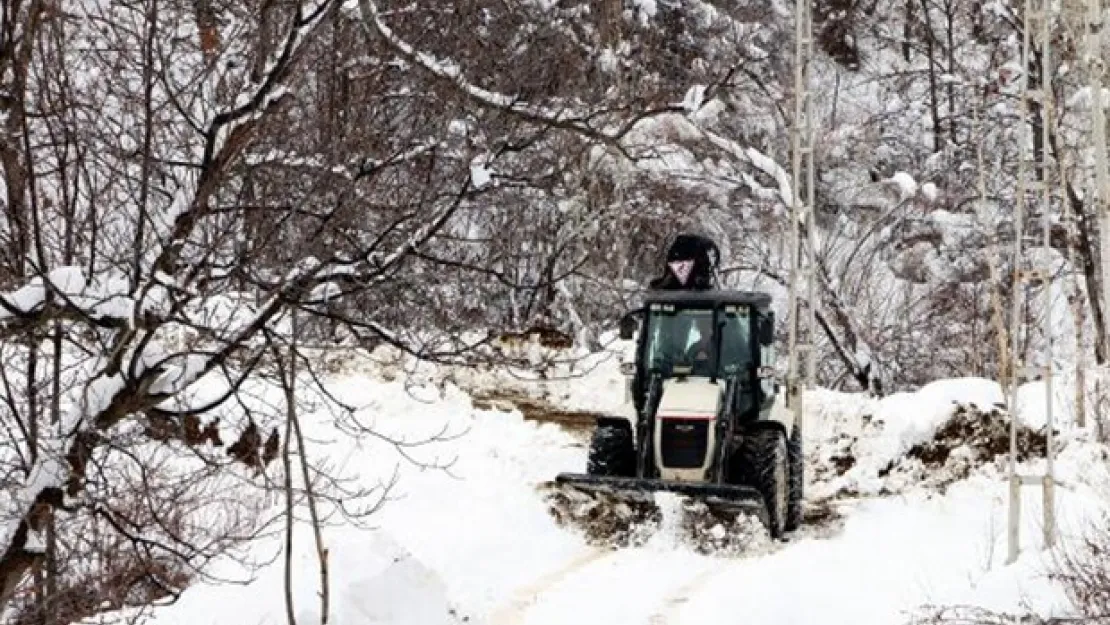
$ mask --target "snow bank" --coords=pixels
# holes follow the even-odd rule
[[[478,409],[456,384],[493,388],[512,378],[474,372],[454,381],[444,372],[424,371],[423,385],[371,375],[372,366],[333,378],[332,391],[355,406],[358,420],[390,436],[434,432],[446,425],[464,436],[415,451],[419,461],[449,461],[449,471],[415,468],[379,439],[347,444],[328,427],[329,416],[317,414],[310,432],[314,453],[326,455],[332,465],[371,481],[399,469],[398,489],[365,529],[344,525],[326,528],[332,591],[331,622],[393,624],[606,622],[614,625],[652,623],[733,623],[741,611],[747,624],[809,623],[866,625],[904,622],[918,607],[929,603],[982,605],[998,609],[1020,609],[1023,600],[1048,613],[1066,612],[1066,601],[1043,576],[1047,555],[1039,551],[1040,492],[1025,489],[1022,523],[1023,557],[1013,566],[1004,565],[1007,486],[1001,475],[985,469],[950,483],[943,492],[906,484],[897,496],[883,496],[881,469],[934,435],[961,404],[988,412],[1001,397],[997,384],[976,379],[938,381],[917,391],[883,398],[818,390],[807,393],[808,496],[814,504],[852,482],[856,494],[834,501],[842,518],[818,532],[806,530],[790,542],[737,557],[700,554],[663,534],[640,547],[611,551],[589,547],[576,533],[557,526],[536,487],[562,471],[581,471],[585,457],[583,442],[555,426],[524,420],[520,413]],[[154,625],[284,624],[281,559],[244,587],[203,583],[187,590],[178,605],[155,610]],[[1101,506],[1090,466],[1107,461],[1106,449],[1072,434],[1059,459],[1058,470],[1068,486],[1058,491],[1061,528],[1077,527]],[[573,381],[516,380],[516,384],[549,398],[595,408],[619,396],[623,383],[614,354],[604,354]],[[316,568],[310,534],[300,526],[294,551],[296,612],[301,622],[317,622]],[[844,447],[855,453],[852,467],[835,466]],[[260,556],[276,554],[280,540],[258,546]]]
[[[1003,398],[999,384],[984,379],[967,378],[936,381],[914,392],[896,393],[878,400],[862,394],[844,394],[821,390],[812,393],[808,401],[816,405],[807,422],[807,457],[815,483],[812,488],[816,498],[831,497],[840,492],[875,495],[892,490],[886,472],[916,446],[931,440],[941,426],[945,425],[961,406],[989,413]]]
[[[330,551],[331,623],[422,624],[460,623],[465,616],[486,613],[505,600],[507,592],[535,571],[556,566],[582,548],[581,540],[557,529],[533,487],[561,471],[580,468],[582,449],[572,436],[551,425],[525,422],[520,414],[474,409],[468,396],[449,384],[441,390],[433,386],[406,387],[405,381],[377,381],[358,374],[334,377],[328,387],[336,396],[356,407],[354,419],[384,436],[414,441],[447,428],[450,439],[404,451],[418,462],[447,466],[445,470],[415,466],[385,441],[370,436],[350,443],[336,433],[332,413],[305,415],[309,452],[326,459],[330,468],[369,487],[397,472],[399,479],[385,506],[369,518],[369,527],[359,527],[334,518],[340,525],[325,528],[324,540]],[[285,624],[282,560],[278,558],[255,575],[226,561],[211,571],[219,579],[250,580],[245,586],[203,581],[186,591],[177,605],[155,609],[152,622],[157,625]],[[294,551],[294,594],[299,622],[319,622],[318,575],[310,528],[298,525]],[[281,536],[257,545],[257,559],[273,559],[281,552]]]
[[[992,409],[1003,401],[1002,391],[997,383],[986,379],[968,378],[966,379],[942,380],[931,383],[912,393],[899,393],[888,396],[879,403],[875,421],[884,425],[880,446],[876,450],[886,461],[904,454],[914,445],[928,440],[951,415],[957,404],[973,406],[984,411]]]
[[[347,530],[327,531],[328,544],[343,546],[329,551],[329,568],[332,581],[332,621],[342,623],[420,623],[428,625],[445,625],[457,623],[452,617],[446,588],[441,578],[385,534]],[[275,564],[266,567],[246,586],[235,584],[202,584],[187,590],[176,605],[154,610],[151,622],[161,625],[226,625],[230,623],[274,624],[287,623],[284,610],[283,569],[280,558]],[[295,544],[293,593],[296,619],[301,623],[318,623],[321,607],[313,585],[317,578],[317,565],[308,532],[303,530]]]
[[[830,538],[804,540],[763,559],[738,561],[689,596],[673,623],[733,624],[741,610],[746,624],[905,624],[918,607],[930,603],[985,605],[995,609],[1014,610],[1027,595],[1034,608],[1060,613],[1066,605],[1059,592],[1035,576],[1039,572],[1033,557],[1022,562],[1014,571],[1000,567],[1005,556],[1004,507],[997,485],[975,481],[955,487],[945,498],[930,498],[920,493],[903,497],[862,502],[851,511],[841,532]]]

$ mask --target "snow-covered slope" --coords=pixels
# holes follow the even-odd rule
[[[914,393],[882,399],[820,391],[810,394],[808,497],[831,514],[790,541],[740,556],[700,555],[662,528],[643,547],[615,550],[590,546],[577,531],[555,523],[536,487],[561,471],[582,471],[585,455],[582,439],[553,425],[524,419],[520,413],[476,409],[468,395],[451,384],[413,389],[399,380],[383,381],[377,367],[367,366],[333,378],[333,392],[359,406],[361,420],[391,434],[436,432],[445,424],[463,436],[411,452],[420,460],[455,460],[448,471],[418,469],[381,442],[351,449],[339,443],[312,443],[336,463],[370,479],[385,478],[398,466],[401,478],[391,500],[372,519],[373,528],[333,527],[324,530],[330,554],[331,623],[410,625],[460,623],[499,625],[588,623],[673,625],[745,622],[749,625],[799,623],[870,625],[904,622],[923,604],[972,604],[1017,611],[1024,603],[1045,611],[1064,610],[1063,595],[1043,579],[1039,491],[1026,489],[1022,536],[1026,550],[1017,564],[1005,566],[1006,483],[999,467],[969,451],[911,458],[914,447],[928,441],[961,402],[989,409],[998,387],[982,379],[943,381]],[[204,583],[187,590],[177,604],[153,612],[157,625],[285,624],[280,558],[246,587]],[[1101,448],[1073,435],[1066,438],[1058,468],[1067,484],[1059,489],[1059,512],[1066,531],[1096,508],[1091,462],[1105,457]],[[299,624],[319,622],[316,566],[309,530],[299,527],[295,553],[295,596]],[[621,382],[613,360],[574,382],[573,404],[595,408],[609,405]],[[338,440],[322,418],[315,425],[315,439]],[[549,397],[567,397],[558,381],[546,384]],[[259,546],[261,556],[277,553],[281,540]],[[950,479],[929,481],[923,474],[951,470]]]

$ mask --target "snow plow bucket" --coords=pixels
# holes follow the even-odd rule
[[[767,513],[761,494],[755,489],[747,486],[628,477],[603,476],[568,473],[556,475],[555,484],[587,493],[634,501],[653,502],[655,492],[669,492],[684,496],[702,503],[716,513],[732,515],[754,515],[764,524],[768,524]]]

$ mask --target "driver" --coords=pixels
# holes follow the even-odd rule
[[[700,315],[694,318],[694,322],[690,328],[691,335],[688,336],[688,342],[693,336],[692,332],[697,331],[697,340],[687,348],[684,361],[692,363],[692,375],[711,375],[713,342],[712,317]]]

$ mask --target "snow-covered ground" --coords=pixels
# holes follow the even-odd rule
[[[997,385],[983,380],[943,380],[918,392],[877,399],[820,390],[811,394],[808,427],[809,495],[817,505],[837,505],[841,518],[800,532],[793,540],[738,557],[700,555],[662,530],[643,547],[615,550],[592,547],[576,531],[556,525],[536,487],[562,471],[582,471],[586,457],[582,438],[551,424],[525,420],[519,412],[475,409],[469,395],[450,382],[417,387],[376,365],[356,362],[331,380],[335,394],[360,406],[359,417],[387,434],[417,436],[438,431],[445,424],[463,436],[411,452],[420,460],[455,460],[448,471],[419,468],[404,460],[384,442],[345,445],[319,418],[311,444],[336,465],[371,480],[388,477],[397,466],[400,478],[392,499],[372,517],[372,528],[328,527],[323,537],[330,552],[331,623],[411,625],[468,623],[489,625],[594,623],[663,625],[728,623],[765,624],[879,625],[904,622],[925,604],[978,605],[1017,612],[1028,606],[1046,613],[1066,611],[1063,594],[1044,577],[1048,554],[1040,550],[1040,489],[1025,487],[1022,523],[1023,554],[1016,564],[1005,565],[1007,488],[1001,464],[988,462],[963,474],[954,469],[967,454],[957,450],[938,472],[953,469],[951,479],[931,483],[900,464],[914,445],[927,441],[952,412],[954,400],[987,408],[999,398]],[[176,604],[153,612],[156,625],[285,624],[282,563],[280,557],[246,586],[203,583],[188,589]],[[1058,513],[1065,538],[1097,508],[1099,467],[1106,463],[1102,448],[1073,433],[1060,438]],[[604,409],[618,400],[622,382],[613,359],[602,363],[580,379],[544,383],[549,396],[581,408]],[[318,575],[311,535],[306,526],[297,532],[294,581],[298,623],[319,623]],[[459,373],[449,378],[470,387],[484,383],[481,375]],[[259,545],[259,557],[278,554],[281,538]],[[1041,418],[1031,401],[1030,421]]]

